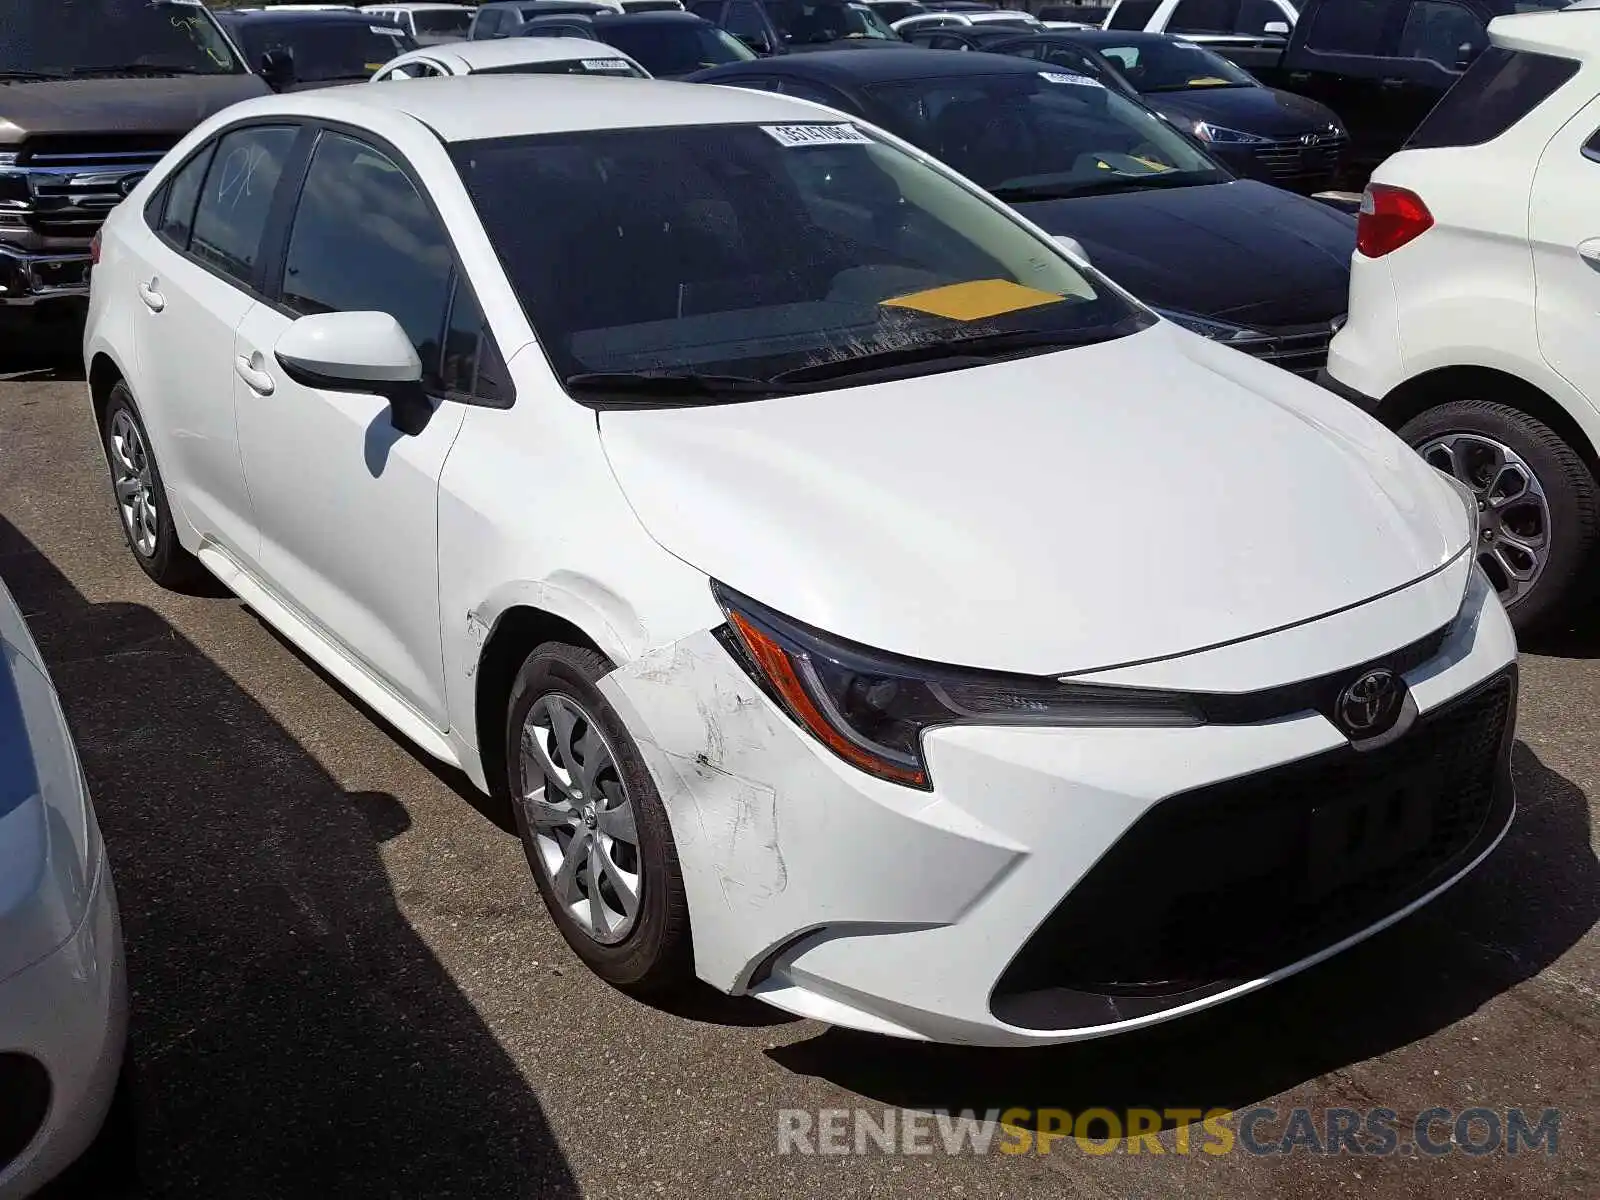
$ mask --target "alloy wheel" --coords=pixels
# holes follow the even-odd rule
[[[549,877],[555,896],[573,920],[592,940],[607,945],[623,941],[638,923],[643,882],[635,809],[623,781],[613,747],[597,722],[575,699],[554,691],[536,700],[525,718],[520,736],[520,802],[540,861]]]
[[[114,492],[123,524],[134,548],[142,557],[151,558],[156,552],[159,521],[150,457],[136,422],[126,409],[119,409],[112,418],[109,433]]]
[[[1537,477],[1522,456],[1503,443],[1477,433],[1453,432],[1436,436],[1417,447],[1423,459],[1473,490],[1479,511],[1480,531],[1476,559],[1508,607],[1533,589],[1544,569],[1551,549],[1549,501]]]

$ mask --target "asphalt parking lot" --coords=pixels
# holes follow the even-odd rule
[[[619,996],[582,969],[543,914],[506,814],[414,753],[229,595],[169,595],[149,584],[123,548],[82,390],[72,367],[11,356],[0,362],[0,567],[49,661],[89,776],[119,885],[132,984],[132,1131],[62,1195],[238,1197],[886,1196],[1313,1197],[1359,1194],[1449,1198],[1600,1195],[1600,867],[1596,860],[1596,797],[1600,797],[1600,613],[1523,658],[1516,824],[1484,869],[1428,909],[1352,952],[1247,1000],[1139,1035],[1030,1053],[956,1050],[865,1038],[708,995],[663,1012]],[[1416,1113],[1432,1107],[1561,1110],[1558,1152],[1371,1156],[1192,1152],[1200,1127],[1168,1122],[1155,1153],[1092,1155],[1065,1139],[1046,1154],[779,1154],[779,1110],[883,1109],[1276,1109],[1272,1142],[1295,1106]]]

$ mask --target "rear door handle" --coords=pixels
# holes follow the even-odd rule
[[[141,299],[150,311],[158,313],[165,309],[165,298],[158,289],[159,280],[153,279],[148,283],[139,283],[138,288]]]
[[[275,389],[275,381],[270,374],[256,365],[261,358],[259,352],[247,358],[241,355],[235,357],[235,369],[240,378],[254,391],[261,395],[271,395]]]

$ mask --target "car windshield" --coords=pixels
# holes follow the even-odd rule
[[[1093,48],[1113,63],[1135,88],[1142,93],[1166,92],[1224,87],[1257,87],[1253,77],[1225,58],[1194,43],[1177,40],[1150,40],[1122,45],[1096,43]]]
[[[752,60],[757,56],[735,38],[707,21],[620,21],[596,30],[595,36],[632,57],[655,77],[684,76],[713,66]]]
[[[412,12],[413,27],[418,34],[437,35],[453,35],[464,39],[468,33],[473,15],[471,10],[463,8],[459,11],[439,10],[417,10]]]
[[[838,0],[779,0],[768,3],[767,9],[773,23],[785,42],[798,45],[815,44],[841,40],[875,39],[898,40],[898,36],[879,17],[863,4],[843,3]]]
[[[1232,176],[1148,109],[1087,77],[1057,68],[1034,72],[926,78],[869,86],[891,130],[924,148],[1004,200],[1021,201],[1226,181]]]
[[[260,63],[262,56],[272,50],[288,51],[293,61],[295,79],[303,83],[366,78],[399,54],[416,46],[398,26],[363,20],[342,20],[328,21],[312,17],[305,18],[287,17],[275,20],[240,22],[234,26],[235,37],[252,62]]]
[[[789,125],[730,125],[575,132],[456,144],[452,156],[544,351],[573,394],[614,388],[641,403],[680,403],[770,388],[833,386],[920,358],[938,359],[932,370],[974,365],[1000,353],[1107,340],[1146,326],[1153,318],[983,197],[903,151],[842,122]],[[529,211],[528,196],[539,196],[537,215]]]
[[[188,0],[0,0],[0,77],[11,72],[52,76],[111,74],[243,74],[245,69],[205,8]]]
[[[641,77],[641,73],[625,59],[613,56],[606,56],[603,48],[597,47],[595,55],[587,58],[552,61],[526,62],[481,69],[476,74],[517,74],[522,75],[545,74],[563,74]]]

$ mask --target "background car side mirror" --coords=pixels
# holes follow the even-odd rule
[[[273,90],[280,91],[294,83],[296,78],[293,54],[286,48],[276,47],[263,52],[259,65],[259,72]]]
[[[303,386],[328,391],[376,394],[389,400],[392,425],[401,433],[415,436],[423,431],[434,409],[423,387],[421,361],[408,335],[390,313],[368,311],[306,315],[294,321],[277,342],[274,355],[287,376]]]
[[[1291,31],[1289,24],[1283,21],[1271,21],[1265,23],[1262,28],[1264,34],[1274,36],[1287,38]]]

